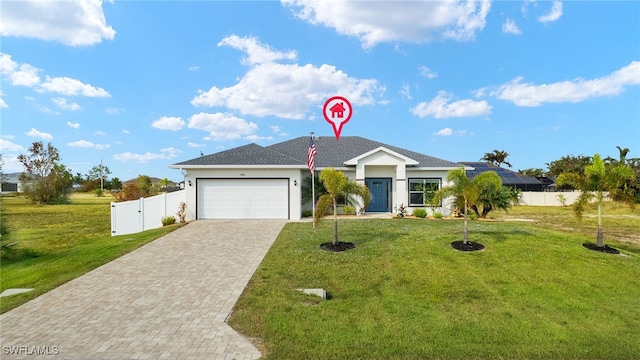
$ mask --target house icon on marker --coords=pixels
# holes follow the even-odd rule
[[[341,102],[339,103],[337,103],[330,108],[329,110],[330,110],[332,115],[330,116],[333,118],[343,118],[345,109],[343,103]]]

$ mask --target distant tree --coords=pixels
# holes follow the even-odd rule
[[[136,186],[144,192],[148,194],[151,194],[153,187],[152,181],[150,177],[147,175],[140,175],[136,178],[135,182]]]
[[[506,151],[502,150],[493,150],[493,152],[491,153],[485,153],[484,156],[479,160],[484,160],[490,162],[497,166],[501,166],[499,165],[504,164],[506,165],[510,168],[513,166],[506,160],[509,155]]]
[[[567,155],[569,156],[564,156],[560,159],[551,162],[546,164],[549,170],[548,175],[555,178],[564,173],[576,173],[583,174],[585,167],[592,163],[592,158],[588,156],[578,155],[580,156]]]
[[[320,219],[327,211],[332,204],[333,206],[334,223],[333,240],[333,246],[338,245],[338,231],[337,208],[337,200],[339,196],[347,194],[352,194],[360,196],[364,202],[363,207],[367,207],[370,201],[370,194],[369,189],[365,186],[347,178],[343,172],[330,168],[325,168],[320,172],[319,179],[324,185],[327,193],[321,195],[317,202],[314,221],[317,223]]]
[[[156,191],[153,187],[152,182],[150,177],[146,175],[139,175],[135,181],[127,183],[122,185],[122,189],[118,192],[114,194],[117,202],[123,201],[136,200],[143,197],[148,197],[156,194]]]
[[[59,151],[50,143],[45,147],[42,142],[34,142],[28,150],[30,154],[26,155],[22,154],[18,156],[18,160],[23,164],[25,170],[20,176],[20,180],[22,184],[24,193],[27,198],[34,202],[42,204],[60,204],[68,202],[68,193],[72,185],[72,175],[60,161]]]
[[[556,181],[558,184],[569,184],[583,192],[573,206],[575,214],[580,218],[586,207],[594,197],[598,208],[598,220],[597,241],[596,246],[602,248],[605,246],[603,238],[602,221],[602,205],[605,198],[605,192],[609,192],[609,196],[612,200],[626,203],[633,207],[635,198],[626,190],[622,186],[625,181],[634,179],[635,175],[632,169],[626,164],[612,164],[606,165],[599,154],[595,154],[592,163],[585,167],[584,172],[569,172],[561,174]]]
[[[168,187],[171,182],[171,180],[165,177],[159,181],[159,186],[161,189],[164,188]]]
[[[122,188],[122,184],[121,180],[117,177],[115,177],[111,179],[109,183],[110,187],[109,188],[113,190],[118,190]]]
[[[528,168],[530,169],[518,170],[518,172],[526,176],[536,177],[537,178],[544,177],[545,175],[545,173],[543,169],[539,168]]]

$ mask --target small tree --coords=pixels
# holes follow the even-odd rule
[[[327,211],[332,204],[333,206],[334,223],[333,240],[332,245],[338,245],[338,231],[337,208],[337,200],[339,196],[352,194],[360,196],[363,201],[363,207],[367,207],[370,201],[370,193],[368,188],[364,185],[348,179],[343,172],[331,168],[327,168],[320,171],[319,179],[324,185],[327,192],[320,197],[316,205],[315,217],[314,221],[317,223],[320,219]]]
[[[26,197],[35,203],[46,204],[60,204],[68,202],[68,192],[72,185],[73,176],[63,164],[59,163],[60,157],[58,150],[50,143],[45,147],[42,142],[34,142],[28,150],[30,154],[26,155],[22,154],[18,156],[18,160],[23,164],[25,170],[20,176],[20,180],[23,186],[23,190]]]
[[[598,210],[597,222],[597,237],[596,246],[599,248],[604,248],[602,221],[602,206],[605,199],[605,192],[609,192],[609,196],[612,200],[627,203],[633,208],[635,198],[621,185],[628,180],[632,180],[636,177],[633,171],[628,165],[622,163],[606,165],[598,153],[593,156],[593,162],[584,168],[584,173],[575,172],[565,173],[561,174],[555,182],[559,184],[568,184],[583,192],[573,206],[574,211],[577,217],[581,219],[582,214],[590,201],[595,198]]]
[[[469,204],[474,202],[477,198],[478,194],[477,188],[473,185],[466,175],[464,167],[450,170],[447,174],[447,181],[452,184],[452,185],[441,188],[435,195],[433,199],[434,206],[442,202],[445,197],[455,196],[454,202],[454,206],[460,207],[461,204],[464,212],[463,244],[468,244],[468,212]]]

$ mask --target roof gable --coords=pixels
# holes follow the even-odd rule
[[[385,153],[400,159],[404,161],[406,165],[419,165],[418,161],[415,160],[403,155],[388,149],[384,147],[380,146],[380,147],[376,148],[358,156],[348,160],[343,164],[348,165],[356,165],[359,161],[377,153]]]

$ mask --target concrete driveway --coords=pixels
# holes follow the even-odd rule
[[[262,355],[249,341],[229,327],[225,321],[250,278],[286,222],[281,220],[219,220],[215,221],[196,221],[95,270],[69,282],[27,303],[0,316],[2,352],[0,358],[9,359],[256,359]]]

